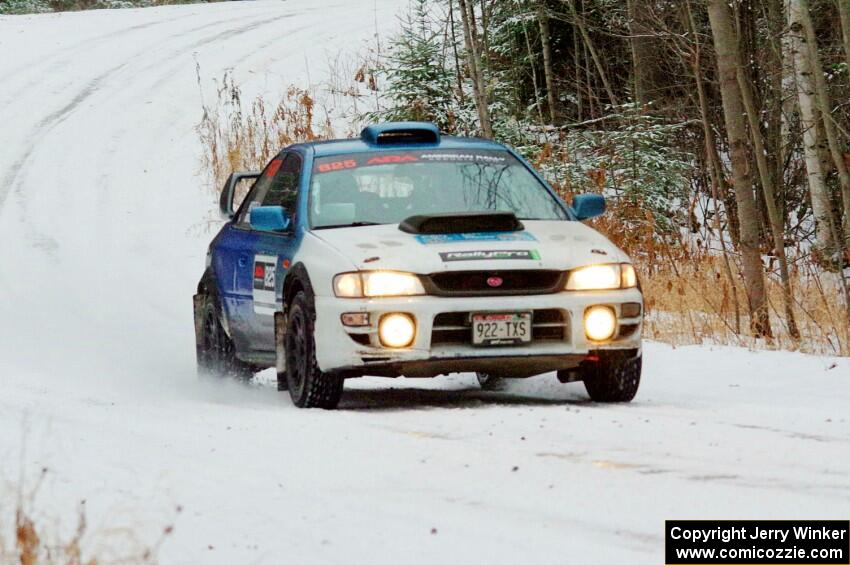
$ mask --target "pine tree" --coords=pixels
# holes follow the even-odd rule
[[[400,32],[391,41],[387,67],[385,71],[388,81],[387,97],[391,102],[390,109],[381,113],[380,118],[388,120],[410,120],[435,122],[443,131],[454,131],[456,118],[453,97],[454,78],[453,71],[447,59],[447,51],[444,47],[441,31],[432,29],[434,19],[429,15],[428,0],[416,0],[411,10],[403,21]]]

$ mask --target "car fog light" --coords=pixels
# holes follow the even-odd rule
[[[593,306],[586,310],[584,319],[585,331],[588,338],[594,341],[604,341],[609,339],[613,336],[616,329],[616,317],[614,311],[610,308],[606,306]]]
[[[395,348],[401,348],[409,346],[414,341],[416,327],[414,322],[410,315],[399,313],[393,313],[382,316],[379,325],[379,337],[383,346]]]

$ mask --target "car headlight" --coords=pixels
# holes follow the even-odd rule
[[[421,295],[425,294],[424,289],[418,277],[414,274],[388,271],[364,271],[352,273],[343,273],[335,276],[333,282],[334,292],[337,297],[350,298],[375,297],[406,296]]]
[[[566,286],[566,290],[605,290],[637,287],[637,275],[632,265],[627,263],[620,264],[601,264],[584,267],[571,271]]]

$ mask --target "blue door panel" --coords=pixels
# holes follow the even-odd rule
[[[251,275],[253,252],[257,235],[248,230],[236,228],[229,224],[222,231],[213,248],[212,263],[218,285],[223,310],[233,339],[237,348],[241,350],[250,345],[251,303],[253,281]]]
[[[304,232],[298,218],[306,217],[298,206],[305,207],[303,195],[308,175],[303,174],[305,161],[309,167],[310,160],[295,152],[287,152],[277,156],[268,164],[242,204],[239,213],[239,227],[229,224],[223,228],[213,245],[212,262],[226,319],[237,351],[243,354],[274,351],[274,313],[282,310],[282,286],[287,271]],[[255,205],[280,205],[286,207],[295,217],[293,233],[264,232],[252,229],[247,225],[246,216]],[[289,197],[294,194],[298,198],[294,203]]]

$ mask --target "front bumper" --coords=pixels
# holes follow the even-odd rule
[[[323,371],[345,373],[351,376],[370,375],[429,377],[444,373],[470,371],[499,372],[513,376],[528,376],[554,370],[567,370],[577,367],[593,350],[640,350],[643,308],[642,294],[637,288],[608,291],[565,292],[544,295],[453,298],[430,296],[370,299],[345,299],[323,296],[315,298],[316,317],[315,332],[317,362]],[[452,318],[456,320],[471,312],[496,312],[529,311],[545,313],[546,329],[540,331],[541,339],[534,338],[531,343],[519,346],[489,347],[472,346],[471,340],[437,338],[447,335],[464,336],[463,332],[457,325],[451,326],[455,330],[444,330],[441,320]],[[380,346],[377,325],[381,315],[401,311],[412,316],[417,324],[416,338],[409,348],[393,349]],[[586,338],[584,327],[584,311],[593,305],[607,305],[613,308],[618,318],[618,327],[612,339],[604,342],[593,342]],[[371,325],[365,327],[345,327],[341,321],[341,314],[352,312],[369,312]],[[623,316],[621,306],[625,303],[641,303],[640,315],[628,318]]]

